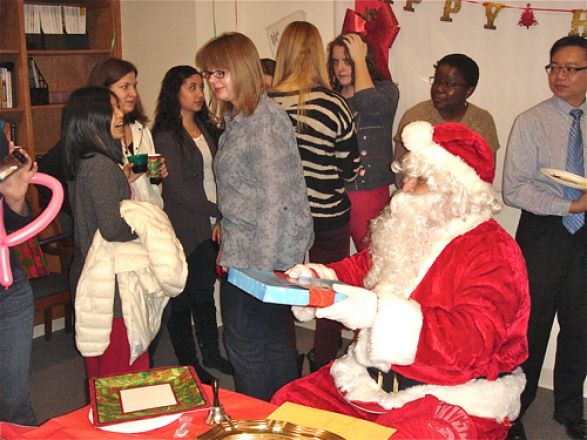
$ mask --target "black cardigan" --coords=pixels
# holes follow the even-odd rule
[[[175,232],[183,247],[187,257],[204,241],[211,238],[211,230],[210,217],[219,216],[216,204],[209,202],[206,197],[203,184],[203,161],[201,153],[193,140],[185,130],[182,136],[182,142],[178,143],[177,137],[173,131],[163,131],[154,133],[153,137],[156,151],[165,158],[169,175],[163,181],[163,190],[164,210],[168,215]],[[201,121],[196,121],[207,142],[213,158],[216,153],[216,144]]]

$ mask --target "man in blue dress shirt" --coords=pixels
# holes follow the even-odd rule
[[[587,187],[577,190],[553,181],[540,172],[540,168],[555,168],[585,177],[585,149],[587,145],[587,102],[587,40],[577,36],[568,36],[556,41],[550,52],[550,61],[546,68],[549,86],[554,95],[516,117],[509,139],[504,170],[503,195],[506,204],[522,210],[516,237],[527,263],[532,304],[528,332],[529,359],[522,365],[527,377],[527,385],[522,397],[521,415],[510,430],[509,439],[526,439],[520,419],[534,399],[553,321],[556,314],[560,327],[557,344],[554,374],[554,419],[565,426],[567,434],[574,439],[587,439],[585,421],[583,417],[583,388],[587,367],[587,229],[584,225],[587,208]]]

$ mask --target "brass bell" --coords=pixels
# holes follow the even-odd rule
[[[205,421],[206,424],[212,426],[217,425],[230,420],[230,416],[225,413],[222,405],[220,404],[219,399],[218,380],[214,379],[212,383],[213,393],[214,399],[213,404],[210,408],[209,413]]]

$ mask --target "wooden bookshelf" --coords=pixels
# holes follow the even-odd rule
[[[13,109],[0,109],[0,118],[17,124],[17,142],[34,155],[43,155],[56,143],[60,136],[61,115],[64,106],[64,102],[52,102],[46,105],[31,105],[28,78],[28,57],[33,57],[49,88],[49,92],[55,96],[55,92],[60,96],[62,101],[74,90],[85,85],[91,69],[99,62],[111,56],[121,57],[120,19],[120,0],[0,0],[0,63],[10,62],[15,64],[16,96],[17,107]],[[88,42],[88,49],[27,49],[27,39],[24,28],[24,4],[33,4],[79,6],[86,8],[86,27]]]
[[[17,124],[17,143],[24,148],[34,157],[46,153],[60,138],[61,117],[65,102],[56,102],[45,105],[31,105],[29,86],[28,57],[33,57],[49,88],[49,92],[57,92],[62,101],[74,90],[85,85],[90,72],[97,63],[111,56],[121,57],[120,16],[120,0],[0,0],[0,63],[14,63],[14,71],[16,107],[10,109],[0,108],[0,119]],[[36,4],[78,6],[86,8],[86,28],[89,48],[72,50],[58,49],[28,49],[24,23],[24,4]],[[28,196],[34,211],[38,211],[38,197],[35,189],[31,187]],[[55,233],[51,225],[39,236],[49,236]],[[49,267],[53,269],[55,257],[47,256]],[[56,309],[54,317],[62,317],[62,311]]]

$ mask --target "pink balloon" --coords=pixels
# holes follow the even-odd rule
[[[48,205],[37,218],[22,228],[15,231],[7,235],[4,223],[3,203],[0,199],[0,283],[6,289],[12,284],[13,279],[9,256],[9,248],[17,245],[33,237],[46,228],[57,215],[63,202],[64,193],[63,188],[58,180],[48,175],[41,173],[36,173],[32,178],[30,183],[48,187],[52,192],[52,196]]]

